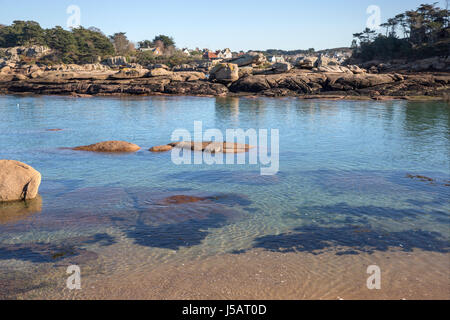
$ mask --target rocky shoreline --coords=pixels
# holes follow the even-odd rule
[[[0,81],[0,94],[72,95],[77,97],[139,95],[143,96],[160,95],[222,96],[220,97],[235,96],[297,97],[307,99],[371,99],[375,100],[396,99],[421,100],[427,99],[448,100],[450,89],[449,85],[450,75],[419,74],[409,75],[390,74],[347,76],[343,76],[338,74],[320,73],[311,74],[295,71],[280,75],[263,75],[249,76],[239,80],[230,86],[205,80],[175,80],[170,77],[164,76],[149,78],[139,78],[124,80],[115,80],[75,79],[60,80],[32,79],[13,81]]]
[[[208,67],[183,65],[170,68],[164,65],[143,66],[136,64],[127,64],[125,58],[119,57],[109,59],[107,64],[37,66],[15,61],[3,61],[0,70],[0,94],[70,95],[80,97],[99,96],[148,95],[176,95],[234,97],[244,96],[293,97],[308,99],[365,99],[382,100],[397,99],[420,100],[449,100],[450,90],[450,73],[447,60],[439,60],[435,63],[424,65],[425,71],[417,71],[405,70],[399,67],[399,72],[391,65],[387,70],[384,64],[373,64],[368,70],[356,65],[344,65],[325,57],[307,57],[300,59],[293,64],[286,62],[269,64],[261,53],[249,53],[234,60],[210,62]]]

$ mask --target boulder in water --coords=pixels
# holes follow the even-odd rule
[[[36,198],[41,181],[41,174],[36,170],[30,166],[21,162],[12,160],[0,160],[0,202],[27,200]]]
[[[131,143],[123,141],[105,141],[107,142],[102,142],[95,144],[73,148],[73,150],[80,151],[98,152],[111,153],[130,153],[135,152],[141,149],[138,145]]]

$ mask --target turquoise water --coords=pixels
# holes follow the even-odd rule
[[[149,259],[160,264],[175,259],[182,261],[226,253],[238,254],[254,248],[280,252],[299,251],[317,254],[330,250],[339,255],[392,250],[448,252],[450,236],[449,191],[450,107],[444,102],[411,102],[305,101],[294,99],[177,97],[108,98],[25,97],[0,96],[0,158],[25,162],[42,173],[43,178],[40,190],[42,204],[0,209],[5,218],[0,218],[0,279],[5,279],[12,273],[44,266],[78,264],[95,266],[103,263],[114,269],[118,260],[122,267],[144,268]],[[194,121],[202,120],[204,129],[280,129],[280,172],[274,176],[261,176],[259,165],[174,165],[170,153],[155,154],[147,151],[152,146],[170,143],[174,129],[183,128],[193,132]],[[72,151],[67,148],[106,140],[123,140],[139,144],[143,149],[135,154],[120,155],[98,154]],[[188,204],[167,204],[163,199],[175,195],[207,197],[207,201]],[[134,250],[136,259],[129,261],[121,255],[127,250]],[[429,176],[433,182],[407,176]],[[103,253],[116,246],[115,255]],[[55,128],[64,129],[57,132],[46,131]]]

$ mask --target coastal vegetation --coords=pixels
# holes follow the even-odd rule
[[[159,63],[165,63],[172,65],[189,62],[201,58],[201,53],[195,54],[189,57],[175,48],[175,40],[171,37],[164,35],[157,35],[152,41],[144,40],[138,43],[138,49],[158,48],[158,55],[149,50],[137,50],[135,45],[128,39],[125,32],[119,32],[107,37],[100,29],[94,27],[86,28],[80,27],[66,30],[59,26],[48,29],[43,29],[37,21],[22,21],[16,20],[10,26],[0,25],[0,48],[39,46],[48,46],[53,52],[41,58],[39,62],[46,64],[64,63],[69,64],[83,64],[96,63],[108,57],[116,55],[126,56],[130,62],[134,60],[140,64]],[[0,58],[5,52],[0,50]]]
[[[49,29],[43,29],[37,22],[31,21],[15,21],[9,26],[0,26],[0,48],[4,48],[20,46],[29,46],[36,45],[47,46],[53,49],[53,53],[43,58],[43,63],[56,63],[60,62],[67,63],[76,63],[80,64],[97,62],[99,57],[101,58],[115,54],[115,50],[112,42],[97,28],[91,28],[87,29],[82,27],[76,28],[70,31],[66,30],[59,26]]]
[[[176,42],[172,37],[161,34],[156,36],[151,40],[143,40],[133,44],[127,37],[126,32],[118,32],[109,36],[105,35],[100,29],[94,27],[86,28],[80,27],[66,30],[59,26],[47,29],[42,28],[37,21],[16,21],[8,26],[0,24],[0,58],[5,55],[1,48],[36,45],[49,47],[52,51],[36,61],[26,61],[30,63],[39,62],[46,65],[62,63],[69,64],[85,64],[96,63],[113,56],[124,56],[129,61],[143,65],[156,64],[165,64],[172,67],[202,60],[203,51],[198,50],[188,53],[176,48]],[[449,10],[441,8],[434,4],[421,4],[416,10],[410,10],[397,15],[381,25],[384,30],[380,32],[367,28],[359,33],[355,33],[351,49],[345,48],[317,51],[313,48],[305,50],[288,50],[270,49],[263,52],[266,57],[277,56],[288,56],[328,54],[349,50],[353,50],[353,58],[361,62],[372,60],[415,59],[422,59],[437,56],[446,56],[450,50]]]
[[[354,51],[353,57],[364,61],[379,59],[383,60],[392,59],[412,58],[421,59],[436,56],[448,55],[450,51],[450,41],[449,10],[440,8],[435,4],[422,4],[415,10],[410,10],[397,15],[381,25],[384,30],[384,33],[378,33],[374,30],[367,28],[362,32],[354,34],[354,40],[352,46],[355,50]]]

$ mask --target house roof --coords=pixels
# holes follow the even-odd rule
[[[218,57],[216,53],[212,52],[205,52],[204,56],[210,59],[215,58],[217,58]]]

